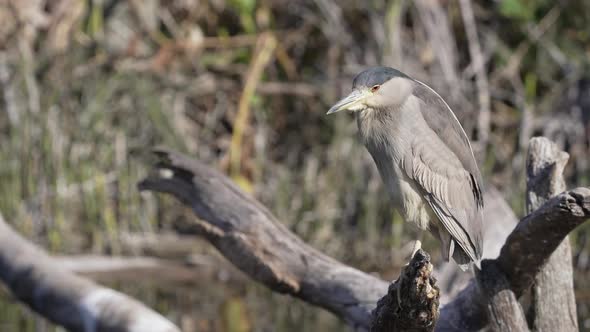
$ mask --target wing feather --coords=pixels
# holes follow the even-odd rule
[[[481,191],[481,175],[472,152],[468,139],[460,124],[448,106],[438,94],[424,84],[420,83],[413,93],[421,99],[420,110],[425,121],[431,130],[426,133],[426,137],[417,137],[412,141],[411,155],[405,156],[401,166],[408,177],[416,181],[422,189],[425,198],[444,227],[449,233],[453,239],[474,262],[481,260],[483,241],[482,233],[483,225],[483,201]]]

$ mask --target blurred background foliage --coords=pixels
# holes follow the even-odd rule
[[[394,277],[417,234],[391,209],[372,160],[356,138],[356,123],[350,115],[324,117],[328,106],[349,90],[353,75],[370,65],[391,65],[432,86],[449,102],[472,139],[487,185],[499,188],[518,215],[523,213],[524,157],[529,137],[545,134],[571,154],[567,175],[570,186],[589,186],[590,90],[590,1],[510,0],[482,1],[442,0],[339,1],[235,0],[0,0],[0,212],[25,236],[57,255],[158,255],[158,240],[150,247],[136,245],[134,239],[169,234],[190,214],[169,198],[138,194],[135,185],[145,175],[148,149],[160,144],[184,151],[224,171],[266,205],[295,232],[318,249],[345,262],[388,278]],[[165,258],[195,264],[199,275],[174,282],[143,274],[104,281],[157,309],[187,331],[265,331],[340,330],[345,326],[330,315],[253,284],[228,265],[206,243],[193,239],[190,251]],[[590,330],[590,229],[587,224],[573,234],[577,302],[581,329]],[[18,304],[4,291],[0,291],[0,331],[60,331]],[[426,238],[425,246],[436,254],[438,248]]]

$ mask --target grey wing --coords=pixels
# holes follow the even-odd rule
[[[410,153],[402,160],[402,167],[406,174],[417,183],[423,192],[425,198],[444,227],[448,231],[452,238],[474,262],[479,262],[482,252],[482,217],[481,210],[478,206],[474,195],[472,177],[461,165],[459,160],[434,133],[414,140]]]
[[[474,180],[479,189],[477,195],[478,204],[483,206],[483,201],[481,195],[482,178],[480,172],[473,154],[469,139],[457,118],[445,101],[432,89],[422,82],[416,81],[417,83],[413,93],[422,101],[420,110],[424,119],[428,125],[439,137],[443,138],[446,145],[455,155],[460,161],[465,170],[474,177]]]
[[[482,255],[483,238],[482,234],[483,224],[483,201],[481,189],[481,176],[474,157],[467,137],[455,116],[441,98],[432,90],[426,86],[423,90],[417,89],[416,93],[420,93],[422,117],[430,129],[423,136],[419,137],[412,142],[411,151],[403,160],[402,167],[408,176],[419,184],[427,201],[436,215],[453,239],[474,262],[478,262]]]

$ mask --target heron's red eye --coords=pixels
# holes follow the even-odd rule
[[[375,85],[369,90],[374,93],[375,92],[379,90],[380,86],[381,85]]]

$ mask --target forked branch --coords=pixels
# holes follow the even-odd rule
[[[356,328],[369,329],[371,320],[371,313],[380,298],[388,292],[388,285],[385,281],[339,262],[312,248],[291,232],[264,207],[252,197],[244,193],[226,176],[196,160],[167,149],[156,149],[155,153],[159,160],[150,176],[139,184],[140,189],[171,194],[192,209],[196,217],[189,230],[206,238],[231,262],[255,280],[278,292],[290,294],[314,305],[327,309]],[[513,290],[519,295],[525,287],[530,286],[533,277],[567,234],[590,216],[590,189],[578,188],[559,195],[548,201],[540,208],[523,219],[507,240],[497,261]],[[436,331],[467,331],[480,329],[488,324],[485,299],[473,281],[452,301],[441,309]]]

